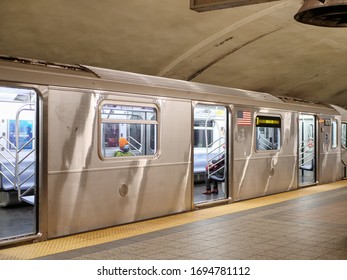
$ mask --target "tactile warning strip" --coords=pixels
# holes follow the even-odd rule
[[[299,189],[299,190],[263,197],[215,207],[198,210],[154,219],[110,228],[83,233],[61,238],[31,244],[2,249],[0,247],[0,260],[21,260],[37,258],[49,255],[100,244],[147,233],[159,230],[177,226],[223,215],[242,211],[281,202],[313,194],[345,187],[347,183],[346,181],[340,181],[335,183]]]

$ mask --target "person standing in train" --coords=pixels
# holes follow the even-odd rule
[[[134,155],[130,152],[130,149],[128,141],[123,137],[122,136],[119,140],[119,150],[114,153],[114,156],[118,157],[119,156],[130,156]]]

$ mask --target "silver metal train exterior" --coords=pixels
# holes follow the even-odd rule
[[[0,200],[1,245],[28,240],[43,240],[191,210],[206,206],[227,203],[273,194],[340,180],[345,176],[347,113],[343,108],[287,98],[279,98],[263,93],[214,86],[84,66],[52,64],[31,60],[4,57],[0,58],[0,171],[1,177]],[[223,169],[224,177],[218,183],[219,193],[204,194],[206,166],[221,155],[225,158]],[[120,137],[126,138],[130,145],[132,156],[115,157],[114,152],[119,149],[118,141]],[[14,227],[7,219],[18,219],[23,222]]]

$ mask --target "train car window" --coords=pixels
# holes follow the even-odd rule
[[[158,125],[157,110],[156,106],[134,106],[126,104],[116,104],[109,102],[111,103],[104,103],[100,109],[100,115],[101,123],[100,127],[101,143],[101,156],[105,158],[123,156],[144,156],[157,154],[157,127]]]
[[[148,127],[149,133],[148,133],[150,136],[150,149],[151,149],[154,154],[156,150],[157,141],[156,138],[157,140],[156,133],[157,133],[156,128],[156,127],[152,125]],[[155,121],[156,120],[156,116],[152,116],[151,120]]]
[[[213,139],[213,121],[198,120],[194,120],[194,147],[196,148],[203,147],[205,148],[206,146],[211,144]],[[206,137],[208,142],[206,145]]]
[[[346,149],[347,147],[347,123],[342,123],[341,136],[341,143],[342,147]]]
[[[337,121],[335,120],[333,120],[331,124],[331,144],[333,149],[336,149],[338,147],[337,132]]]
[[[263,116],[256,116],[256,148],[258,151],[267,150],[280,150],[281,130],[281,117]]]
[[[130,124],[129,129],[129,133],[130,137],[129,137],[131,140],[134,148],[138,150],[141,149],[141,145],[142,131],[142,127],[140,124],[136,123],[137,124]],[[136,121],[142,120],[142,119],[141,115],[133,115],[129,118],[132,120],[138,120]]]

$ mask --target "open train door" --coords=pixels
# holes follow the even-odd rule
[[[5,244],[20,240],[27,238],[32,238],[37,232],[36,210],[37,208],[37,196],[38,146],[38,124],[38,95],[35,90],[31,89],[8,87],[0,85],[0,244]]]
[[[317,180],[317,174],[316,170],[317,162],[317,154],[316,150],[317,138],[316,140],[317,132],[317,123],[316,116],[312,115],[304,114],[299,115],[298,136],[298,183],[299,187],[301,187],[316,184]]]
[[[229,132],[228,123],[228,110],[227,106],[207,104],[196,104],[194,108],[194,130],[193,134],[194,144],[194,204],[196,205],[209,203],[223,200],[228,198],[228,154],[229,150],[227,141]]]

